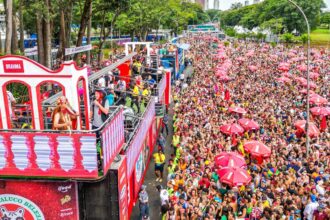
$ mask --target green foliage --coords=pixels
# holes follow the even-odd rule
[[[228,47],[230,44],[230,42],[226,41],[224,42],[224,46]]]
[[[227,35],[231,37],[232,37],[236,36],[236,32],[234,28],[230,27],[226,28],[224,30],[226,34]]]
[[[296,7],[287,0],[266,0],[261,3],[240,8],[234,7],[233,10],[226,11],[222,13],[222,21],[225,25],[230,26],[241,25],[249,29],[256,27],[270,28],[273,32],[280,31],[282,34],[284,30],[291,32],[296,29],[298,32],[302,33],[306,32],[306,26],[305,21],[303,17]],[[321,23],[322,17],[325,23],[328,20],[327,15],[321,16],[321,8],[325,7],[324,0],[294,0],[302,9],[305,13],[309,21],[312,30],[316,28]]]
[[[271,19],[266,21],[261,24],[260,26],[262,29],[266,29],[271,30],[272,33],[277,34],[281,32],[283,28],[283,18],[279,18],[277,19],[273,18]]]
[[[238,9],[243,7],[243,4],[240,2],[235,2],[237,3],[233,3],[230,8],[231,9]]]
[[[300,41],[304,44],[306,44],[308,40],[308,35],[306,34],[304,34],[300,36]]]
[[[283,42],[288,43],[293,43],[294,41],[294,35],[291,33],[286,33],[282,35],[281,36],[280,38]]]
[[[277,43],[275,42],[271,42],[270,44],[274,49],[276,47]]]
[[[330,27],[330,12],[324,12],[323,14],[322,12],[320,19],[320,23],[328,27]]]

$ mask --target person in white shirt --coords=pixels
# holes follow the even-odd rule
[[[321,185],[323,185],[323,180],[319,180],[317,183],[316,188],[317,192],[322,196],[326,195],[325,194],[325,188]]]
[[[316,209],[317,211],[317,209],[319,205],[317,201],[317,197],[315,195],[311,195],[310,200],[310,201],[306,206],[304,210],[304,215],[307,220],[313,220],[313,214]]]
[[[12,104],[15,104],[16,102],[16,100],[11,92],[7,90],[7,96],[8,100],[9,114],[11,119],[12,117],[12,111],[13,113],[12,108]]]
[[[169,194],[167,190],[165,189],[160,185],[156,186],[156,187],[160,194],[161,206],[161,211],[162,215],[166,213],[168,211],[169,207]]]

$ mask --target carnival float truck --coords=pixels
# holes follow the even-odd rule
[[[2,56],[0,60],[0,219],[19,219],[23,220],[62,219],[128,219],[137,199],[138,192],[143,181],[158,134],[162,118],[156,117],[155,102],[169,103],[171,78],[169,73],[161,80],[157,86],[156,98],[150,99],[145,111],[142,115],[129,140],[125,140],[124,114],[121,107],[115,108],[104,124],[97,130],[91,130],[89,119],[90,108],[89,85],[90,78],[86,68],[78,68],[74,62],[63,64],[58,70],[53,71],[27,58],[19,56]],[[45,100],[64,95],[71,106],[75,110],[78,116],[72,129],[67,131],[59,131],[51,130],[51,108]],[[128,65],[133,55],[129,55],[108,68],[115,68],[123,64]]]

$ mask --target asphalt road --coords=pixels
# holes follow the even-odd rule
[[[153,158],[149,164],[148,170],[143,184],[147,186],[146,190],[149,196],[149,210],[150,220],[161,220],[161,216],[160,207],[161,206],[160,201],[159,193],[156,188],[157,185],[162,185],[166,188],[167,178],[167,162],[164,168],[164,177],[162,183],[156,182],[156,177],[154,173],[154,163]],[[168,122],[169,129],[169,133],[166,138],[167,140],[165,150],[166,162],[170,157],[170,155],[175,151],[171,147],[172,138],[173,134],[173,112],[171,106],[168,113],[169,117],[169,124]],[[138,201],[137,201],[132,213],[131,218],[133,220],[139,220],[140,213],[139,208]],[[184,70],[184,74],[188,74],[192,72],[194,67],[189,66]],[[153,153],[157,151],[157,147],[154,147],[154,151]]]

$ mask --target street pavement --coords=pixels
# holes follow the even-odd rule
[[[169,126],[169,133],[166,138],[167,140],[165,150],[166,161],[167,161],[164,167],[163,183],[156,182],[156,178],[154,172],[154,161],[152,158],[149,164],[148,170],[143,184],[147,186],[146,190],[149,196],[149,212],[150,220],[161,220],[161,216],[160,207],[161,207],[159,193],[156,188],[157,185],[161,185],[166,188],[167,180],[167,163],[170,156],[174,151],[171,145],[173,133],[173,111],[171,106],[168,113],[169,119],[168,128]],[[139,214],[140,216],[138,201],[137,200],[132,212],[131,217],[132,220],[139,220]],[[190,74],[193,70],[193,66],[189,66],[184,70],[184,74]],[[153,153],[157,152],[157,146],[155,146]]]

